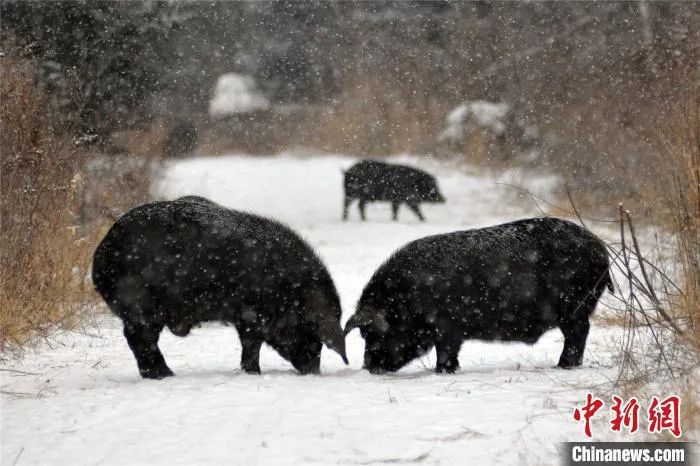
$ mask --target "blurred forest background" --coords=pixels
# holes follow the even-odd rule
[[[156,160],[195,153],[214,154],[236,151],[264,154],[296,149],[378,156],[407,152],[455,159],[495,170],[511,167],[527,167],[556,173],[584,207],[613,218],[618,201],[634,207],[646,220],[660,223],[688,239],[687,266],[695,273],[688,286],[698,288],[699,147],[700,3],[696,2],[296,2],[42,2],[1,2],[0,117],[2,248],[2,349],[22,346],[29,330],[40,333],[77,321],[90,287],[83,279],[94,243],[118,213],[148,198],[149,171]],[[237,108],[219,111],[213,99],[228,75],[228,87],[242,92]]]

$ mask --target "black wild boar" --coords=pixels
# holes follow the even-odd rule
[[[581,364],[589,328],[589,318],[605,288],[613,291],[605,244],[587,230],[568,221],[555,218],[533,218],[491,227],[425,237],[408,244],[396,252],[375,273],[363,291],[355,313],[346,324],[345,335],[358,326],[365,341],[364,367],[373,373],[396,371],[413,359],[436,347],[438,372],[453,372],[459,368],[458,355],[464,339],[516,341],[534,344],[546,330],[559,327],[566,339],[558,365],[565,369]]]
[[[426,172],[411,167],[369,160],[365,160],[354,165],[344,173],[344,184],[345,194],[343,216],[343,220],[347,220],[349,207],[353,200],[358,199],[361,218],[365,220],[365,207],[368,202],[387,201],[392,203],[392,219],[397,220],[398,210],[402,202],[406,203],[422,222],[424,218],[419,207],[420,202],[443,203],[445,200],[438,188],[435,178]]]
[[[161,378],[172,375],[157,345],[160,332],[166,326],[177,336],[187,336],[192,327],[204,321],[222,321],[234,324],[238,331],[242,346],[241,368],[250,373],[259,373],[259,351],[264,341],[302,373],[319,373],[322,343],[337,352],[347,363],[343,333],[340,324],[341,309],[338,295],[328,271],[309,245],[289,228],[273,220],[225,208],[203,198],[188,196],[173,201],[153,202],[132,209],[117,220],[95,251],[92,274],[94,285],[112,310],[124,322],[124,335],[135,357],[141,376],[148,378]]]

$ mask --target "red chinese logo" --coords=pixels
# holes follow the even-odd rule
[[[620,432],[622,427],[627,428],[630,434],[635,433],[638,429],[639,424],[638,419],[639,405],[637,399],[633,397],[623,406],[623,399],[615,395],[612,397],[614,404],[611,408],[614,414],[614,418],[610,422],[612,432]]]
[[[577,408],[574,411],[574,419],[579,422],[583,418],[585,424],[585,428],[584,428],[586,436],[591,437],[590,420],[596,413],[604,404],[602,400],[594,398],[590,393],[587,396],[587,400],[585,405],[581,409]]]
[[[648,431],[651,433],[660,432],[667,430],[673,434],[676,438],[680,437],[682,432],[680,424],[680,398],[674,395],[666,398],[660,401],[656,396],[652,397],[651,405],[648,410],[649,422]]]
[[[681,401],[678,396],[673,395],[661,400],[657,396],[652,396],[648,411],[648,433],[654,433],[669,432],[677,438],[682,435],[680,409]],[[612,432],[622,432],[624,428],[629,434],[633,434],[639,430],[639,420],[640,404],[635,397],[630,398],[627,402],[617,395],[613,395],[610,410],[612,414],[609,425]],[[575,408],[573,415],[574,419],[579,422],[584,421],[584,432],[587,437],[592,437],[591,426],[591,420],[605,404],[602,400],[594,397],[589,393],[583,406]]]

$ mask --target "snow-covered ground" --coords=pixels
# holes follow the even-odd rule
[[[460,355],[461,369],[456,375],[434,375],[434,353],[393,375],[374,376],[361,369],[363,342],[356,330],[348,338],[349,368],[335,354],[324,349],[321,376],[300,376],[270,348],[262,349],[260,377],[239,371],[240,345],[234,328],[211,324],[195,330],[182,340],[164,331],[160,346],[176,376],[161,381],[141,380],[116,318],[106,315],[97,329],[60,335],[39,351],[3,366],[1,374],[2,464],[162,464],[166,465],[235,464],[493,464],[557,464],[559,442],[583,440],[583,426],[572,420],[573,407],[582,404],[588,391],[609,381],[615,373],[610,354],[611,341],[619,336],[619,329],[593,325],[582,369],[566,371],[555,368],[564,341],[558,329],[547,334],[535,345],[465,342]],[[428,222],[421,223],[403,206],[397,223],[391,221],[390,205],[369,206],[367,223],[360,222],[354,205],[349,222],[341,222],[342,171],[355,161],[339,155],[303,158],[283,155],[272,157],[233,156],[184,160],[167,167],[153,192],[163,199],[197,193],[230,207],[277,217],[301,232],[321,254],[336,282],[347,319],[372,272],[400,245],[424,235],[488,225],[539,214],[533,206],[517,201],[512,190],[483,175],[449,168],[435,161],[406,156],[397,160],[425,167],[435,173],[448,203],[422,206]],[[531,187],[539,180],[528,179]]]

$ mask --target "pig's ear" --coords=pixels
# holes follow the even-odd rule
[[[361,317],[358,313],[356,313],[346,322],[344,330],[344,335],[347,336],[353,329],[361,327],[363,324]]]
[[[319,337],[326,346],[340,355],[346,365],[349,364],[346,353],[345,342],[345,338],[342,330],[337,322],[329,322],[325,325],[321,325],[319,329]]]
[[[344,334],[346,335],[356,328],[371,326],[376,330],[380,332],[385,332],[389,326],[384,310],[377,310],[366,307],[355,313],[346,323],[344,330]]]
[[[367,326],[373,323],[373,319],[369,312],[365,312],[359,311],[354,314],[346,323],[344,330],[344,335],[347,336],[353,329]]]

